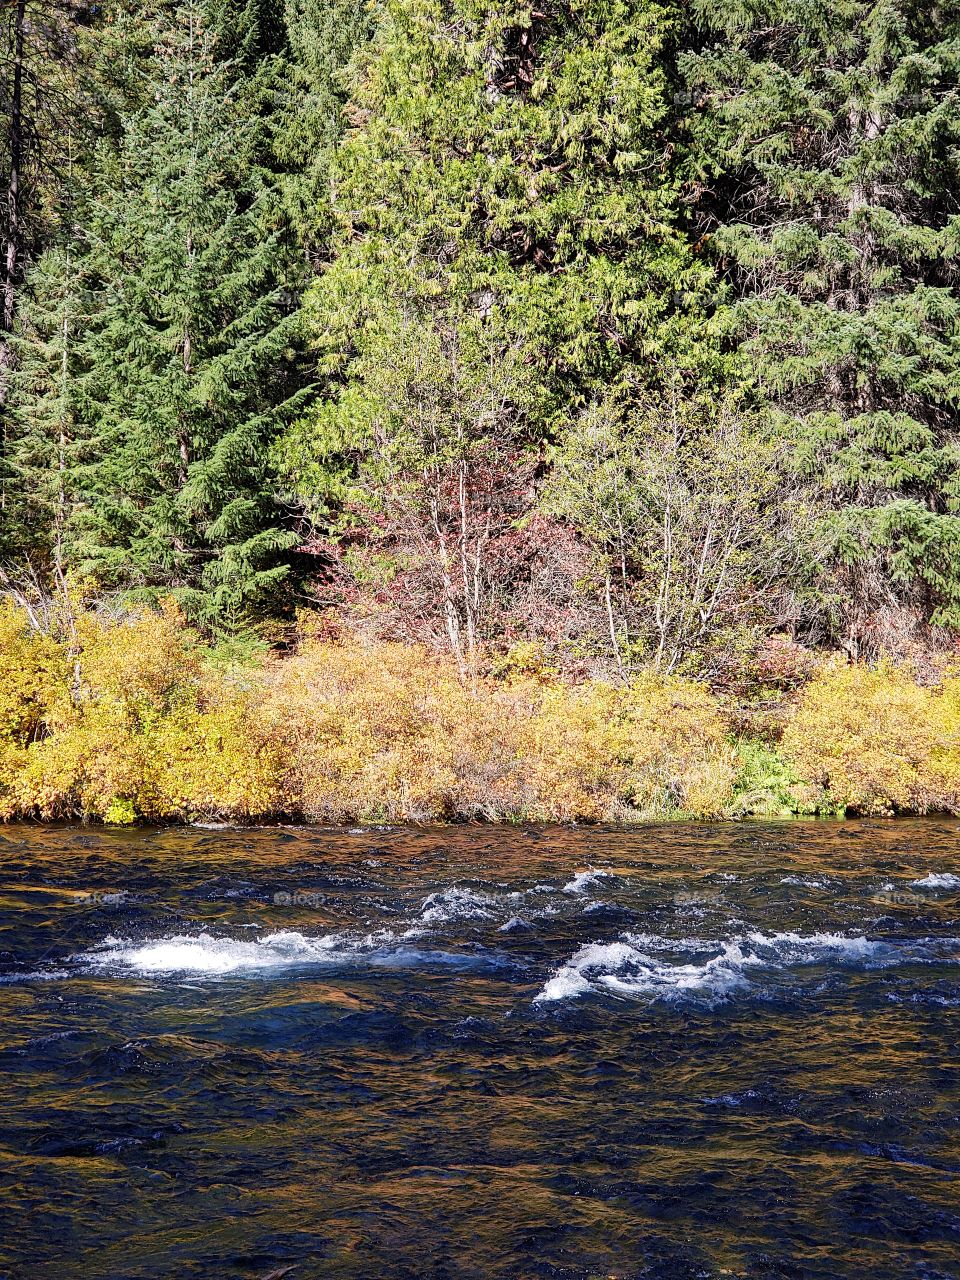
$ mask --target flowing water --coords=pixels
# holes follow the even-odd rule
[[[960,824],[926,822],[656,825],[632,829],[240,829],[116,830],[4,827],[0,840],[0,1277],[60,1280],[189,1277],[535,1278],[855,1277],[859,1280],[960,1278]]]

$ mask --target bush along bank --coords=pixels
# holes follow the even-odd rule
[[[9,602],[0,608],[0,817],[53,819],[84,818],[112,823],[289,818],[314,822],[487,820],[554,822],[835,814],[960,813],[960,676],[949,675],[928,688],[897,667],[823,663],[783,709],[782,728],[752,737],[734,734],[722,700],[699,682],[649,671],[619,685],[596,680],[574,684],[529,666],[464,684],[455,664],[415,645],[305,642],[286,657],[259,651],[229,660],[202,644],[173,606],[120,619],[83,611],[49,629]]]

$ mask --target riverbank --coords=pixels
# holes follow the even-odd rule
[[[416,646],[305,641],[286,657],[266,653],[231,659],[202,645],[173,608],[119,620],[84,612],[59,629],[42,627],[10,604],[0,612],[0,815],[4,818],[84,818],[114,823],[287,818],[312,822],[389,821],[628,821],[655,818],[960,813],[960,677],[948,674],[929,686],[890,664],[872,668],[817,658],[802,684],[781,694],[775,713],[751,718],[700,682],[650,671],[618,686],[601,680],[567,681],[531,659],[501,666],[499,673],[464,683],[454,664]]]

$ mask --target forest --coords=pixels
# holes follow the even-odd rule
[[[0,13],[0,220],[3,224],[0,371],[0,584],[3,588],[0,794],[7,814],[433,816],[621,817],[632,812],[921,812],[960,806],[960,701],[954,684],[960,614],[960,2],[944,0],[532,0],[6,0]],[[228,740],[250,753],[251,723],[267,733],[255,761],[271,778],[233,797]],[[577,762],[569,796],[549,794],[562,760]],[[178,715],[177,744],[141,742]],[[443,747],[470,723],[471,744],[447,761]],[[142,772],[160,753],[175,785]],[[667,722],[695,754],[664,747]],[[314,709],[292,739],[290,707]],[[197,776],[219,752],[221,782]]]

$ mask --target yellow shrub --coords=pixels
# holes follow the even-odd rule
[[[523,772],[528,783],[530,795],[527,817],[549,821],[613,819],[619,815],[618,797],[624,781],[624,769],[618,756],[621,734],[617,718],[621,696],[611,686],[597,682],[580,688],[550,687],[543,690],[532,715],[522,729],[521,746]]]
[[[241,691],[224,690],[201,709],[185,709],[159,720],[145,735],[149,763],[144,772],[144,785],[137,805],[144,817],[259,817],[289,811],[288,798],[283,789],[286,761],[285,744],[265,733],[256,702]]]
[[[806,688],[784,733],[781,752],[803,778],[823,788],[834,805],[860,814],[885,815],[899,810],[922,813],[944,806],[943,788],[932,766],[933,756],[941,747],[936,694],[916,684],[906,673],[887,664],[876,667],[834,664],[817,676]]]
[[[705,686],[681,678],[660,676],[650,673],[633,683],[626,697],[624,715],[626,734],[623,750],[628,769],[627,791],[629,802],[643,813],[662,813],[677,809],[697,817],[719,817],[729,805],[736,771],[734,755],[717,702]]]
[[[146,611],[141,615],[119,621],[108,621],[92,615],[81,616],[77,623],[80,679],[83,694],[92,703],[119,707],[132,720],[150,721],[175,707],[195,704],[200,689],[202,664],[196,638],[188,629],[176,604],[167,600],[159,612]]]
[[[149,776],[153,758],[148,731],[177,705],[188,705],[196,698],[198,667],[192,652],[192,640],[175,608],[167,608],[159,614],[151,612],[134,619],[111,621],[85,614],[78,617],[67,686],[49,723],[49,735],[31,745],[14,789],[20,808],[46,817],[130,813],[158,815],[152,800]]]
[[[412,646],[315,644],[296,657],[276,663],[263,711],[271,740],[284,740],[291,769],[284,786],[288,807],[316,820],[382,819],[405,820],[476,817],[552,821],[617,819],[685,810],[705,815],[718,814],[729,795],[734,768],[717,707],[705,688],[684,681],[648,679],[625,691],[598,681],[577,687],[546,683],[541,674],[499,685],[483,681],[475,690],[463,687],[453,664]]]
[[[289,771],[286,740],[264,733],[262,670],[243,683],[226,672],[207,671],[197,642],[173,604],[119,621],[81,613],[68,648],[31,631],[24,616],[7,607],[0,616],[0,816],[36,814],[43,817],[91,816],[113,821],[218,815],[244,817],[285,812],[291,799],[283,789]]]
[[[454,667],[415,647],[386,644],[375,646],[316,644],[294,658],[276,664],[273,688],[263,711],[288,743],[291,773],[285,788],[288,796],[298,796],[304,812],[314,819],[338,820],[353,817],[424,820],[450,816],[488,816],[498,809],[499,786],[512,768],[509,745],[502,740],[493,708],[462,687]]]
[[[650,673],[624,689],[596,681],[579,687],[557,686],[545,690],[522,740],[522,767],[534,797],[529,810],[538,817],[554,820],[613,820],[661,816],[682,811],[699,816],[719,816],[729,801],[735,770],[719,708],[706,687],[684,680]]]
[[[27,615],[8,601],[0,602],[0,817],[10,817],[20,810],[20,780],[32,745],[47,734],[49,721],[68,698],[68,671],[67,656],[63,646],[33,628]]]
[[[26,614],[7,601],[0,602],[0,739],[26,744],[36,736],[54,704],[61,699],[67,676],[67,660],[64,648],[54,640],[32,628]]]
[[[243,670],[210,666],[173,605],[120,621],[80,614],[69,648],[32,632],[25,617],[8,608],[0,616],[0,815],[91,816],[114,822],[216,816],[243,818],[284,814],[329,822],[376,818],[397,821],[473,818],[554,821],[616,819],[673,812],[718,813],[729,790],[731,771],[718,710],[706,690],[687,682],[649,677],[624,690],[598,681],[576,687],[564,686],[536,655],[520,653],[506,679],[465,687],[454,664],[415,646],[315,643],[294,656]]]
[[[939,796],[940,807],[951,812],[960,812],[960,676],[953,675],[947,678],[932,699],[932,707],[935,737],[930,765],[933,785]]]

